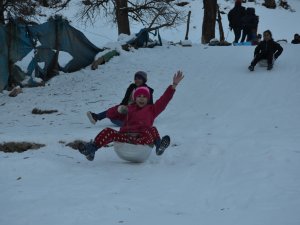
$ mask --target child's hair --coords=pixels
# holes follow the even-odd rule
[[[145,83],[147,82],[147,73],[143,71],[139,71],[135,73],[134,78],[134,79],[139,78],[140,78],[144,81],[142,82]]]
[[[270,30],[267,30],[262,33],[268,33],[272,39],[272,34]]]

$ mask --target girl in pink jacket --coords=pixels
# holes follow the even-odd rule
[[[91,161],[94,159],[95,153],[98,149],[114,141],[133,144],[150,145],[156,145],[156,154],[161,155],[170,143],[170,138],[168,135],[161,138],[157,130],[153,125],[155,118],[165,109],[175,92],[176,87],[184,77],[182,71],[177,71],[174,75],[173,80],[173,84],[169,86],[161,97],[153,104],[147,104],[150,98],[150,90],[146,87],[140,87],[136,89],[133,95],[135,103],[127,106],[121,105],[110,108],[107,112],[107,117],[111,119],[115,119],[123,121],[123,125],[119,131],[109,128],[104,129],[95,137],[94,141],[84,144],[79,145],[79,152],[86,156],[87,159]]]

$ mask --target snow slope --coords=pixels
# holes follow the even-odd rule
[[[257,15],[259,16],[258,32],[261,33],[269,28],[273,32],[274,40],[285,39],[290,43],[295,33],[300,33],[297,21],[299,21],[300,4],[300,0],[289,0],[288,2],[296,12],[292,12],[279,7],[275,9],[267,9],[261,5],[265,0],[256,0],[256,3],[252,2],[243,3],[243,6],[248,7],[254,7]],[[99,46],[103,46],[108,42],[114,42],[118,37],[116,26],[103,19],[98,18],[96,23],[86,27],[77,17],[75,11],[70,10],[62,15],[66,16],[71,19],[71,25],[83,31],[85,35],[87,35],[92,42]],[[191,12],[191,17],[189,35],[189,40],[195,43],[201,43],[203,12],[203,0],[186,0],[191,3],[183,8],[185,10],[187,16],[189,9]],[[185,38],[186,30],[186,24],[182,24],[179,26],[172,29],[161,28],[160,31],[161,38],[169,41],[178,42]],[[225,39],[231,43],[234,39],[234,34],[229,29],[227,14],[221,14]],[[226,1],[219,0],[218,3],[222,12],[227,13],[234,5],[234,0],[224,0]],[[141,28],[143,27],[135,23],[131,23],[131,33],[133,34],[138,33]],[[216,23],[216,38],[219,38],[219,29]],[[76,2],[75,2],[73,7],[78,7]]]
[[[15,98],[8,97],[8,92],[0,93],[0,143],[11,141],[32,141],[47,145],[43,148],[22,153],[0,153],[0,224],[19,225],[51,225],[55,224],[74,225],[116,224],[145,225],[151,224],[226,225],[238,224],[247,225],[300,225],[300,179],[299,175],[300,145],[299,65],[300,45],[283,44],[284,50],[271,72],[257,65],[254,72],[248,72],[247,67],[252,58],[254,47],[210,47],[195,43],[193,47],[167,46],[123,52],[95,72],[87,68],[73,74],[62,74],[54,78],[44,87],[26,89]],[[171,82],[173,74],[178,68],[186,74],[168,107],[156,120],[155,125],[162,135],[169,134],[172,140],[171,147],[159,158],[153,152],[147,162],[140,164],[130,164],[118,158],[111,147],[98,150],[94,162],[88,161],[79,153],[63,144],[77,139],[90,140],[106,126],[116,128],[107,120],[91,125],[84,113],[89,110],[98,112],[119,103],[135,72],[142,69],[148,73],[148,84],[155,89],[153,98],[157,99]],[[42,109],[57,109],[58,113],[46,115],[34,115],[30,112],[36,107]]]

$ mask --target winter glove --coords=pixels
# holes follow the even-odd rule
[[[119,105],[117,109],[117,111],[121,114],[127,114],[128,112],[128,107],[124,105]]]

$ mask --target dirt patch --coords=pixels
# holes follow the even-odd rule
[[[57,110],[43,110],[36,108],[35,107],[32,111],[32,114],[49,114],[56,113],[59,111]]]
[[[84,144],[88,142],[80,140],[75,140],[75,141],[67,143],[66,146],[70,147],[76,150],[80,149],[79,148],[79,145],[83,143]]]
[[[35,150],[45,146],[44,144],[33,143],[27,142],[8,142],[0,144],[0,151],[7,153],[19,152],[20,153],[28,150],[35,149]]]
[[[80,140],[77,140],[70,142],[66,144],[62,141],[59,142],[66,145],[65,146],[71,147],[72,148],[76,150],[80,149],[79,148],[79,145],[89,143],[86,141]],[[111,144],[108,144],[102,147],[106,148],[114,146],[113,145],[113,143],[109,143]]]

